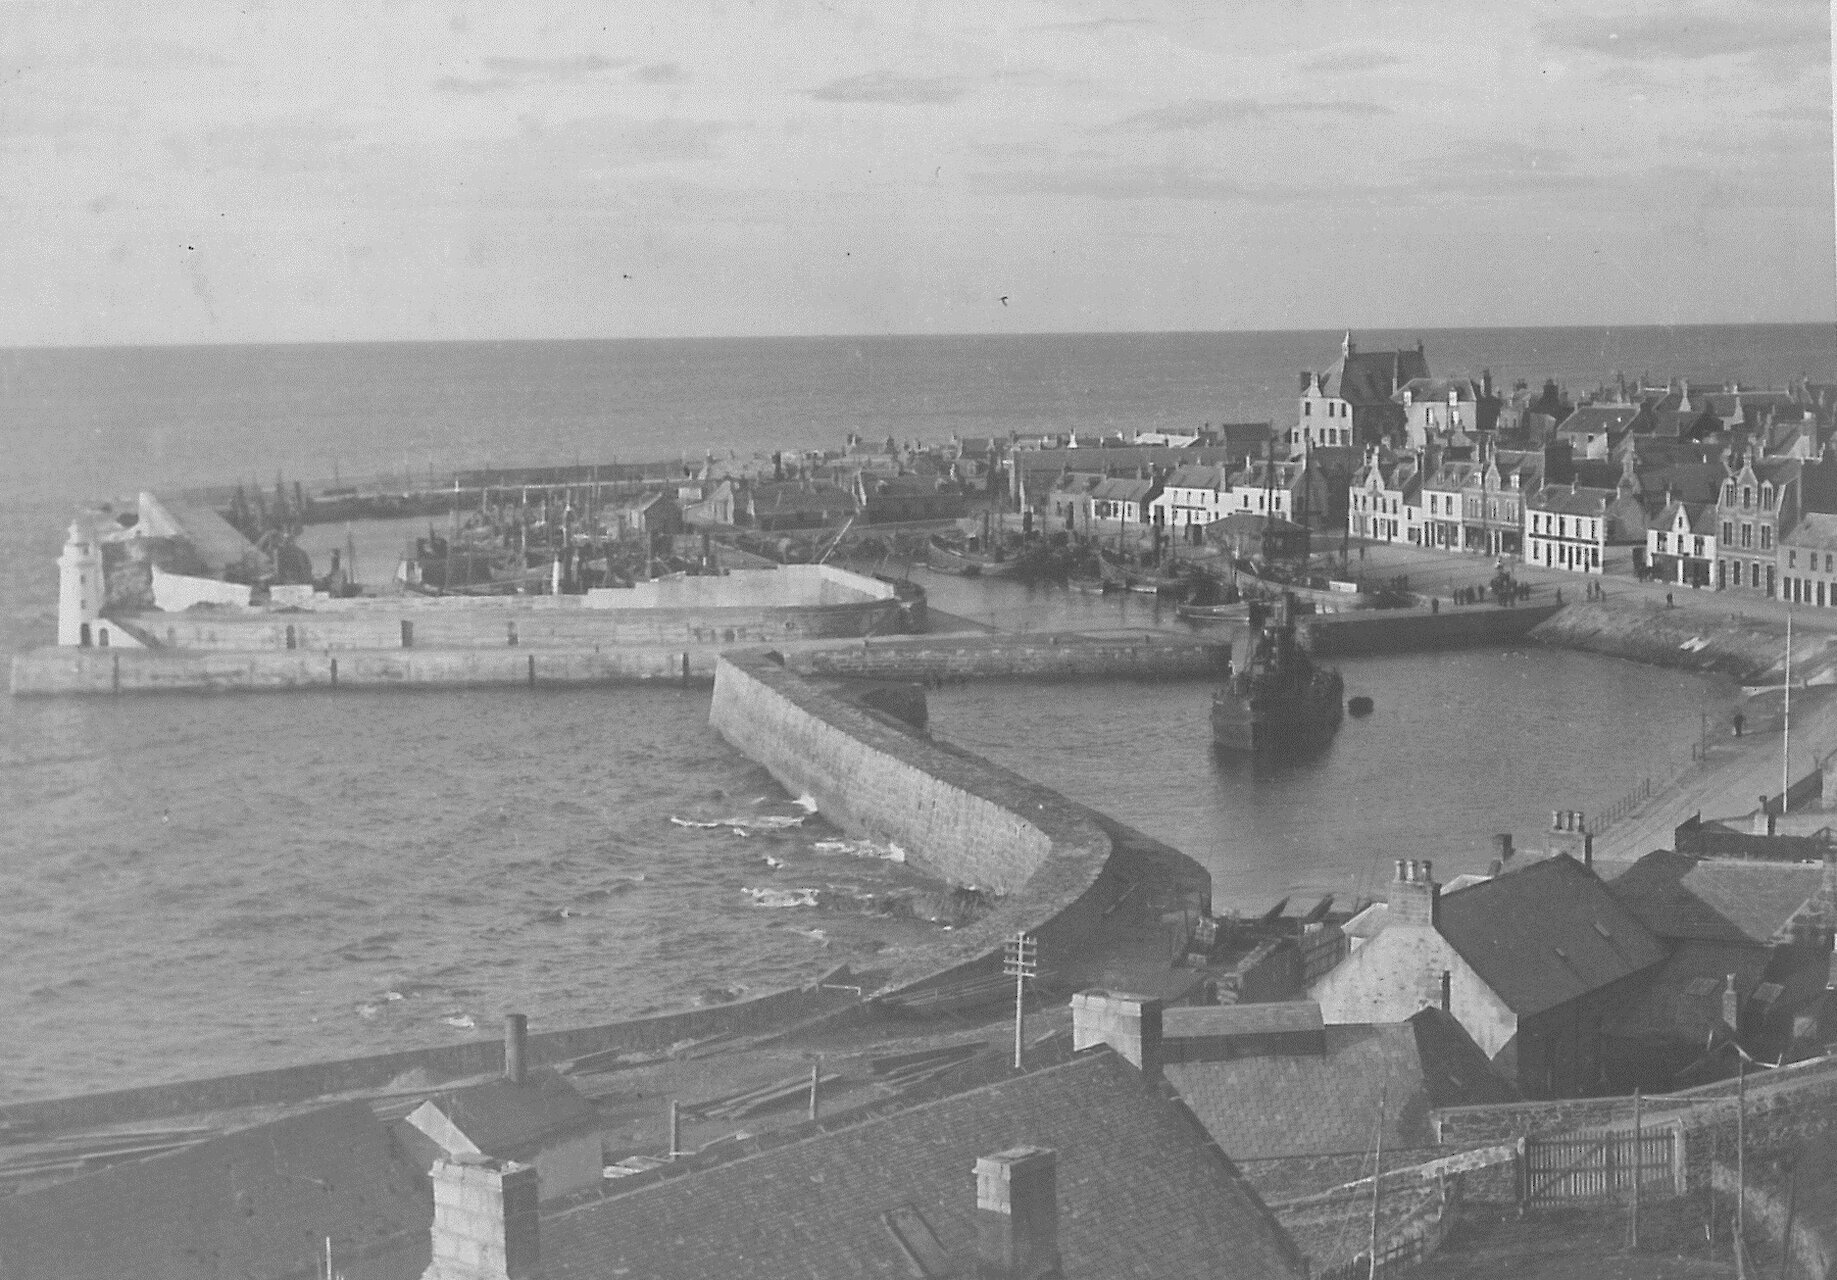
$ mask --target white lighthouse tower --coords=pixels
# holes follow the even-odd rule
[[[71,523],[63,551],[59,559],[60,583],[58,622],[58,645],[63,646],[89,646],[92,642],[92,628],[100,617],[105,597],[105,586],[101,550],[93,534],[85,529],[81,520]]]

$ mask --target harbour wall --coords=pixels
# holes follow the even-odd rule
[[[1610,600],[1569,604],[1530,633],[1535,642],[1634,660],[1654,665],[1729,676],[1748,684],[1782,679],[1786,652],[1785,622],[1695,608],[1670,609],[1648,601]],[[1837,670],[1837,635],[1802,627],[1793,633],[1793,680],[1819,682]]]
[[[1054,792],[965,751],[943,748],[830,696],[782,667],[773,654],[747,653],[723,656],[717,671],[710,723],[731,745],[760,763],[792,794],[810,796],[826,818],[849,831],[901,845],[913,866],[932,875],[999,895],[997,907],[889,977],[883,995],[993,967],[1005,940],[1024,930],[1038,936],[1041,968],[1054,968],[1059,955],[1073,953],[1121,887],[1104,884],[1115,846],[1109,833],[1085,810]]]
[[[422,647],[418,646],[363,649],[142,649],[46,647],[14,656],[11,680],[15,696],[397,688],[540,687],[634,683],[709,683],[725,642],[666,647],[613,644],[576,646]],[[1229,648],[1177,638],[1101,639],[1069,634],[1026,636],[946,636],[797,643],[782,646],[788,668],[806,675],[931,682],[979,677],[1074,678],[1193,678],[1218,674]]]
[[[1311,653],[1319,657],[1401,653],[1450,648],[1513,644],[1522,640],[1562,607],[1554,604],[1504,608],[1493,605],[1448,608],[1444,609],[1372,610],[1308,616],[1299,620],[1298,629]]]
[[[349,1092],[382,1090],[412,1072],[422,1077],[403,1084],[404,1090],[503,1070],[503,1038],[493,1037],[450,1045],[269,1069],[205,1079],[144,1086],[109,1092],[0,1105],[0,1129],[55,1130],[191,1114],[246,1106],[294,1103]],[[526,1041],[529,1065],[552,1065],[603,1052],[655,1053],[711,1037],[777,1033],[796,1022],[838,1012],[860,1002],[853,989],[838,989],[839,984],[860,981],[843,966],[808,986],[777,991],[746,1000],[584,1028],[531,1033]]]

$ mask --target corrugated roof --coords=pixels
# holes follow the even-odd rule
[[[1563,854],[1444,897],[1439,906],[1438,931],[1511,1010],[1521,1017],[1547,1010],[1656,964],[1664,958],[1664,948],[1591,871]]]
[[[359,1250],[380,1250],[361,1266],[365,1280],[416,1280],[428,1263],[431,1204],[420,1173],[395,1154],[386,1129],[363,1102],[349,1101],[270,1123],[235,1131],[178,1152],[115,1165],[96,1173],[33,1191],[0,1197],[0,1272],[9,1280],[99,1280],[103,1277],[132,1277],[136,1280],[257,1280],[314,1275],[327,1235],[332,1238],[335,1265],[349,1267]]]
[[[1318,1002],[1298,1001],[1209,1006],[1176,1006],[1163,1011],[1163,1037],[1170,1039],[1244,1036],[1320,1030],[1324,1024]]]
[[[960,1275],[974,1274],[977,1230],[975,1160],[1022,1144],[1057,1150],[1058,1241],[1065,1277],[1302,1277],[1306,1264],[1244,1179],[1185,1110],[1153,1094],[1135,1070],[1106,1048],[1062,1064],[861,1123],[838,1117],[839,1128],[720,1165],[670,1178],[543,1220],[542,1267],[546,1280],[610,1280],[611,1276],[736,1280],[847,1279],[920,1276],[887,1225],[886,1215],[904,1211],[920,1218]]]
[[[600,1122],[599,1112],[568,1081],[549,1068],[531,1069],[524,1083],[518,1085],[503,1077],[433,1096],[428,1100],[488,1156],[514,1159],[547,1140],[597,1127]]]
[[[1643,857],[1607,887],[1652,933],[1669,938],[1766,944],[1787,935],[1790,920],[1820,888],[1824,873],[1821,864],[1786,863],[1755,859],[1704,859],[1669,851],[1656,851]]]
[[[1338,1024],[1325,1027],[1326,1053],[1274,1055],[1167,1065],[1165,1076],[1229,1156],[1236,1160],[1367,1151],[1373,1144],[1382,1100],[1385,1144],[1388,1148],[1433,1146],[1436,1140],[1428,1112],[1437,1107],[1517,1100],[1517,1089],[1493,1072],[1484,1053],[1454,1018],[1438,1009],[1424,1009],[1405,1022],[1390,1024]]]

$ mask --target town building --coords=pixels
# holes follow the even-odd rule
[[[478,1157],[527,1163],[536,1168],[541,1178],[541,1198],[546,1201],[601,1184],[603,1123],[597,1109],[557,1072],[549,1068],[525,1069],[520,1024],[507,1037],[506,1073],[501,1077],[433,1095],[409,1113],[395,1129],[403,1147],[427,1170],[437,1158]]]
[[[1428,862],[1399,861],[1381,928],[1309,989],[1328,1024],[1401,1022],[1425,1007],[1440,1007],[1453,1015],[1485,1053],[1495,1070],[1531,1098],[1554,1098],[1593,1092],[1602,1080],[1602,1017],[1639,975],[1661,963],[1667,952],[1587,868],[1565,854],[1443,895]]]
[[[1546,485],[1525,502],[1525,540],[1527,564],[1595,575],[1604,574],[1619,493],[1613,489],[1570,485]]]
[[[1101,480],[1089,490],[1085,503],[1089,518],[1079,531],[1096,536],[1125,535],[1132,530],[1141,530],[1150,523],[1151,507],[1163,489],[1159,479],[1111,477]]]
[[[1298,509],[1304,504],[1306,487],[1305,466],[1301,461],[1253,461],[1232,473],[1223,500],[1225,514],[1244,512],[1277,516],[1295,522]]]
[[[1422,506],[1422,483],[1418,455],[1407,453],[1386,457],[1380,445],[1367,446],[1364,463],[1354,474],[1348,496],[1348,519],[1351,536],[1379,542],[1400,543],[1413,541],[1412,534],[1420,535],[1421,520],[1405,509],[1414,507],[1419,513]]]
[[[1089,501],[1091,490],[1105,478],[1099,473],[1067,471],[1058,476],[1046,498],[1048,528],[1054,531],[1062,530],[1073,534],[1088,529],[1090,520]]]
[[[1606,459],[1628,433],[1644,430],[1651,419],[1642,404],[1608,402],[1581,405],[1556,427],[1555,438],[1569,444],[1575,459]]]
[[[1714,504],[1690,503],[1675,499],[1665,506],[1651,522],[1647,532],[1646,563],[1651,574],[1661,581],[1691,588],[1713,588],[1716,584],[1715,566],[1718,558],[1717,515]]]
[[[1756,458],[1751,451],[1732,460],[1720,494],[1716,512],[1718,528],[1718,587],[1762,594],[1771,599],[1778,595],[1779,533],[1796,523],[1799,512],[1799,482],[1802,463],[1796,459]]]
[[[1470,460],[1451,460],[1440,463],[1422,482],[1423,518],[1423,545],[1450,552],[1480,549],[1470,544],[1466,494],[1484,468],[1483,464]]]
[[[1230,445],[1177,449],[1159,446],[1119,446],[1111,447],[1013,447],[1002,460],[1013,510],[1046,513],[1049,496],[1062,473],[1069,472],[1116,475],[1137,473],[1165,475],[1184,465],[1227,466],[1241,463],[1246,455],[1241,447]]]
[[[1434,378],[1422,376],[1410,380],[1394,393],[1393,399],[1401,408],[1405,418],[1403,448],[1424,450],[1432,443],[1460,435],[1491,434],[1497,422],[1500,403],[1492,394],[1489,378],[1478,384],[1466,377]]]
[[[1783,597],[1793,603],[1818,607],[1837,607],[1837,515],[1808,511],[1781,535],[1779,562]]]
[[[1154,524],[1187,541],[1198,541],[1204,527],[1227,514],[1227,494],[1230,488],[1230,472],[1229,468],[1210,466],[1182,466],[1175,471],[1163,482],[1162,491],[1151,502],[1151,519]]]
[[[1420,342],[1414,351],[1360,352],[1348,332],[1337,360],[1325,370],[1301,372],[1297,424],[1286,436],[1291,450],[1334,446],[1361,449],[1368,444],[1389,442],[1394,448],[1403,446],[1404,413],[1395,393],[1414,379],[1429,377],[1429,368]]]

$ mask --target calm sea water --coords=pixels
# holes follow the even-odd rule
[[[624,691],[0,701],[0,1013],[13,1032],[0,1047],[0,1099],[47,1095],[470,1037],[509,1007],[554,1027],[681,1005],[707,988],[764,988],[915,941],[918,933],[823,909],[755,907],[751,888],[881,891],[913,884],[896,863],[819,848],[824,832],[763,822],[795,813],[764,776],[706,729],[706,693]],[[1080,430],[1287,417],[1298,370],[1330,362],[1340,334],[1269,333],[0,351],[0,649],[9,653],[53,638],[57,547],[74,507],[151,487],[446,471],[470,464],[625,459],[837,445],[850,430],[912,439],[1077,426]],[[1349,684],[1380,707],[1308,769],[1254,780],[1209,755],[1201,686],[997,686],[937,695],[936,729],[1185,848],[1213,869],[1220,903],[1256,905],[1297,888],[1353,889],[1376,860],[1407,855],[1481,864],[1493,829],[1535,829],[1547,808],[1608,798],[1649,771],[1651,754],[1682,755],[1700,711],[1727,701],[1719,685],[1573,655],[1530,653],[1345,665]],[[1432,370],[1591,386],[1622,370],[1770,383],[1837,376],[1827,325],[1673,330],[1503,330],[1358,334],[1368,349],[1424,339]],[[1157,625],[1149,606],[1059,596],[1028,613],[1012,589],[938,583],[941,606],[1006,622],[1050,616],[1096,625]],[[672,818],[751,818],[737,829],[681,827]]]

